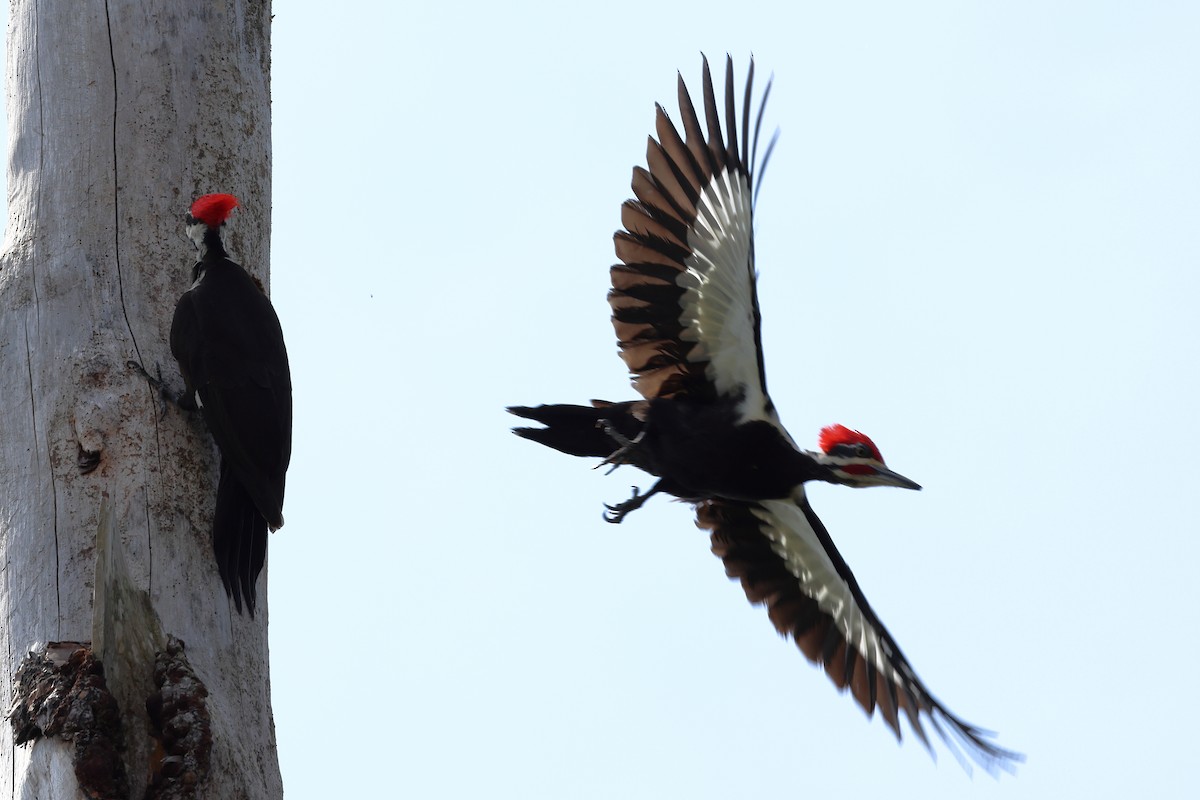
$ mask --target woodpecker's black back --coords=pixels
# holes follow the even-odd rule
[[[286,473],[291,455],[292,404],[290,371],[280,323],[269,300],[252,276],[226,256],[217,229],[209,228],[204,235],[205,252],[193,271],[194,284],[177,303],[169,341],[185,382],[184,403],[197,403],[223,456],[212,535],[214,551],[222,581],[240,613],[243,601],[252,616],[256,601],[256,580],[265,562],[267,532],[281,527]]]

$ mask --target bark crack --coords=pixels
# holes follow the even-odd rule
[[[40,449],[35,443],[41,438],[45,441],[46,452],[49,457],[51,447],[48,430],[44,436],[39,438],[33,368],[33,359],[27,318],[24,325],[24,334],[30,405],[32,440],[35,444],[34,449],[35,465],[36,471],[41,472]],[[48,470],[51,489],[52,517],[52,528],[54,536],[56,612],[56,625],[58,625],[58,635],[61,635],[61,579],[60,544],[58,532],[58,518],[56,487],[53,465],[53,460],[48,458],[46,466]]]
[[[113,243],[119,298],[122,312],[137,359],[140,363],[142,358],[130,320],[124,294],[121,254],[120,186],[118,154],[118,112],[119,108],[118,75],[113,40],[111,14],[108,0],[105,0],[105,14],[112,78],[113,105],[112,114],[112,163],[114,186],[114,195],[113,199],[114,219]]]
[[[121,252],[120,184],[119,171],[118,124],[119,106],[118,75],[109,1],[105,0],[105,18],[111,68],[113,101],[112,114],[112,162],[114,195],[113,200],[113,248],[120,305],[122,313],[138,363],[144,363],[130,318],[125,298]],[[150,502],[148,498],[146,504],[148,564],[148,587],[153,587],[153,543]],[[161,475],[161,435],[158,413],[154,414],[153,421],[157,446],[156,459],[159,463]]]
[[[57,493],[56,478],[55,479],[53,458],[49,458],[50,493],[52,509],[52,524],[55,546],[55,583],[56,605],[56,617],[57,635],[62,636],[62,609],[61,586],[62,580],[60,551],[61,553],[61,544],[59,539]],[[46,437],[46,448],[48,455],[51,451],[51,444],[48,431]]]
[[[26,319],[24,326],[24,335],[26,354],[27,371],[29,386],[29,395],[31,419],[31,428],[35,442],[37,439],[37,425],[36,396],[34,386],[34,378],[32,366],[33,362],[32,353],[28,328],[28,320]],[[35,450],[35,459],[40,455],[39,451]]]
[[[40,3],[35,2],[33,12],[34,16],[33,23],[35,75],[38,113],[38,153],[39,175],[44,175],[45,149],[44,145],[45,131],[44,95],[42,87],[40,48]],[[35,313],[40,331],[40,300],[38,292],[37,265],[39,261],[37,250],[39,249],[40,237],[37,231],[32,238],[33,248],[33,258],[29,260],[31,282]],[[30,219],[35,220],[40,219],[40,203],[43,181],[36,181],[34,207]]]

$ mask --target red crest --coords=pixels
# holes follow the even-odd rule
[[[879,450],[869,437],[858,431],[850,429],[842,425],[838,424],[825,427],[820,431],[819,440],[819,446],[823,452],[828,453],[836,446],[846,444],[865,444],[873,454],[875,459],[883,464],[883,459]]]
[[[192,217],[212,228],[219,227],[226,220],[233,209],[239,204],[237,199],[231,194],[207,194],[196,199],[192,205],[190,213]]]

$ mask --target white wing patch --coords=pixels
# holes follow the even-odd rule
[[[800,506],[792,500],[767,500],[750,508],[762,524],[761,530],[771,543],[773,551],[784,560],[789,571],[798,579],[804,593],[816,601],[820,609],[829,615],[847,642],[857,650],[861,656],[883,676],[897,685],[904,685],[904,679],[888,661],[883,643],[877,631],[864,616],[846,582],[841,578]]]
[[[721,395],[743,397],[739,410],[740,421],[765,420],[778,425],[778,419],[767,411],[765,393],[759,377],[759,357],[756,346],[752,286],[751,246],[752,236],[751,190],[745,174],[724,170],[712,178],[698,199],[696,220],[688,232],[688,245],[692,252],[676,282],[685,292],[681,300],[682,340],[696,343],[688,357],[693,362],[707,361],[706,374]]]

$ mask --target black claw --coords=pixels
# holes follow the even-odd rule
[[[607,522],[613,524],[619,524],[627,514],[628,512],[623,510],[618,511],[617,507],[606,504],[604,505],[609,510],[603,513],[602,518]]]
[[[160,364],[156,362],[156,376],[151,375],[140,362],[130,360],[126,362],[127,368],[134,369],[140,373],[152,387],[158,390],[162,407],[161,412],[165,415],[168,404],[175,405],[185,410],[194,410],[194,406],[188,406],[183,395],[177,396],[168,389],[162,377]]]
[[[639,497],[640,491],[637,486],[632,486],[632,495],[630,499],[618,504],[604,504],[606,509],[607,509],[611,512],[616,512],[620,511],[634,501]]]
[[[631,440],[626,437],[607,419],[601,419],[597,424],[601,427],[603,431],[619,445],[622,450],[629,449],[635,444],[637,440]]]
[[[604,504],[607,510],[603,515],[604,521],[614,524],[618,524],[631,512],[641,507],[653,492],[642,496],[637,486],[632,486],[633,493],[630,499],[614,505]]]
[[[165,415],[168,403],[172,401],[173,399],[162,378],[161,369],[161,365],[156,362],[156,376],[150,374],[140,362],[132,360],[127,360],[126,366],[139,372],[153,388],[157,389],[160,396],[160,403],[161,405],[160,414]]]
[[[639,445],[647,433],[645,425],[633,439],[629,439],[620,432],[609,420],[601,419],[596,423],[619,447],[600,463],[595,468],[607,465],[613,465],[606,474],[610,474],[621,464],[632,463],[625,457]]]
[[[154,388],[162,390],[164,386],[161,374],[161,366],[156,363],[157,378],[151,375],[139,361],[129,360],[126,363],[126,367],[138,371]]]

